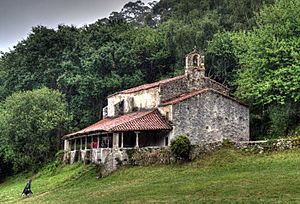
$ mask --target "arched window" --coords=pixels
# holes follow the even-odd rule
[[[198,56],[196,55],[194,57],[193,55],[193,60],[192,63],[193,61],[193,66],[199,66],[198,63]]]

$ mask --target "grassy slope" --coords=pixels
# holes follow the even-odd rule
[[[80,164],[71,165],[59,170],[54,175],[50,175],[45,171],[34,177],[32,185],[33,196],[25,198],[19,196],[27,180],[25,176],[10,178],[4,183],[0,185],[0,201],[10,203],[20,202],[39,203],[43,202],[58,203],[64,202],[69,203],[75,202],[80,203],[86,202],[91,203],[96,201],[98,203],[121,202],[127,201],[136,203],[147,202],[201,202],[205,203],[209,202],[230,203],[234,202],[241,203],[247,202],[248,203],[300,203],[300,150],[285,152],[273,153],[269,155],[244,155],[232,149],[223,149],[208,156],[202,160],[183,165],[169,166],[134,167],[121,169],[110,176],[102,179],[97,180],[95,170],[92,166],[86,167]]]

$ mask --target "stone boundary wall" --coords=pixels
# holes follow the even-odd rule
[[[298,138],[276,139],[272,140],[250,141],[246,141],[235,143],[235,146],[239,149],[243,150],[244,151],[258,153],[277,151],[293,149],[298,148],[300,148],[300,137]]]
[[[251,152],[256,154],[260,154],[266,152],[279,151],[300,148],[300,138],[295,138],[293,139],[280,139],[274,140],[254,141],[232,142],[225,140],[221,142],[210,143],[201,145],[193,145],[190,154],[189,158],[191,161],[203,158],[203,156],[210,152],[217,150],[223,147],[233,147],[246,152]],[[183,162],[175,159],[171,152],[170,147],[162,147],[160,148],[150,148],[136,149],[131,158],[129,163],[132,165],[144,166],[153,165],[171,164]]]
[[[183,161],[176,160],[171,152],[170,147],[145,147],[147,148],[131,149],[114,149],[106,156],[105,161],[98,163],[100,170],[100,177],[105,177],[109,175],[121,167],[127,165],[139,166],[160,165],[166,165],[178,163],[182,163]],[[206,154],[214,151],[219,149],[223,147],[234,147],[242,151],[249,152],[257,154],[261,154],[265,152],[279,151],[300,148],[300,137],[298,138],[282,139],[272,140],[254,141],[232,142],[228,140],[224,140],[223,142],[218,142],[200,145],[193,145],[190,154],[189,158],[191,161],[203,158]],[[69,161],[75,162],[79,156],[79,152],[69,152],[68,157]],[[85,154],[85,158],[86,156],[89,154]]]
[[[113,149],[106,157],[104,162],[99,164],[100,166],[100,171],[101,177],[105,177],[109,175],[113,172],[115,171],[122,166],[127,165],[128,163],[128,157],[127,153],[125,149]]]
[[[174,156],[173,156],[169,147],[163,147],[159,148],[149,148],[137,149],[132,156],[130,162],[132,165],[145,166],[152,165],[171,164],[176,162],[176,160]]]

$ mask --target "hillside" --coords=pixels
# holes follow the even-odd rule
[[[125,167],[108,177],[96,180],[97,175],[96,169],[93,165],[85,166],[79,163],[70,166],[54,168],[49,166],[39,173],[33,176],[32,188],[34,195],[30,197],[21,197],[20,195],[29,175],[18,176],[7,179],[4,183],[0,184],[0,200],[4,203],[26,202],[35,203],[42,203],[46,202],[53,203],[91,203],[132,202],[136,203],[147,202],[197,202],[209,203],[213,202],[222,203],[300,203],[300,150],[289,151],[258,155],[253,155],[242,153],[232,149],[222,149],[200,160],[182,165],[164,166],[134,167]]]

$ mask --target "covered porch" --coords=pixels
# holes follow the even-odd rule
[[[114,118],[106,118],[78,132],[67,135],[63,137],[65,146],[64,147],[65,152],[70,152],[70,164],[78,160],[89,160],[97,163],[104,162],[105,158],[114,150],[123,151],[123,149],[160,147],[167,146],[169,145],[169,133],[172,128],[168,121],[167,121],[162,117],[157,109],[149,111],[131,113]]]
[[[70,164],[80,160],[82,161],[87,160],[97,163],[104,162],[104,161],[108,154],[115,150],[123,151],[124,149],[141,148],[155,148],[159,147],[168,146],[169,142],[168,132],[164,131],[158,132],[142,132],[137,131],[133,132],[127,132],[100,134],[102,133],[97,134],[84,136],[70,139],[65,141],[65,150],[70,152]]]

